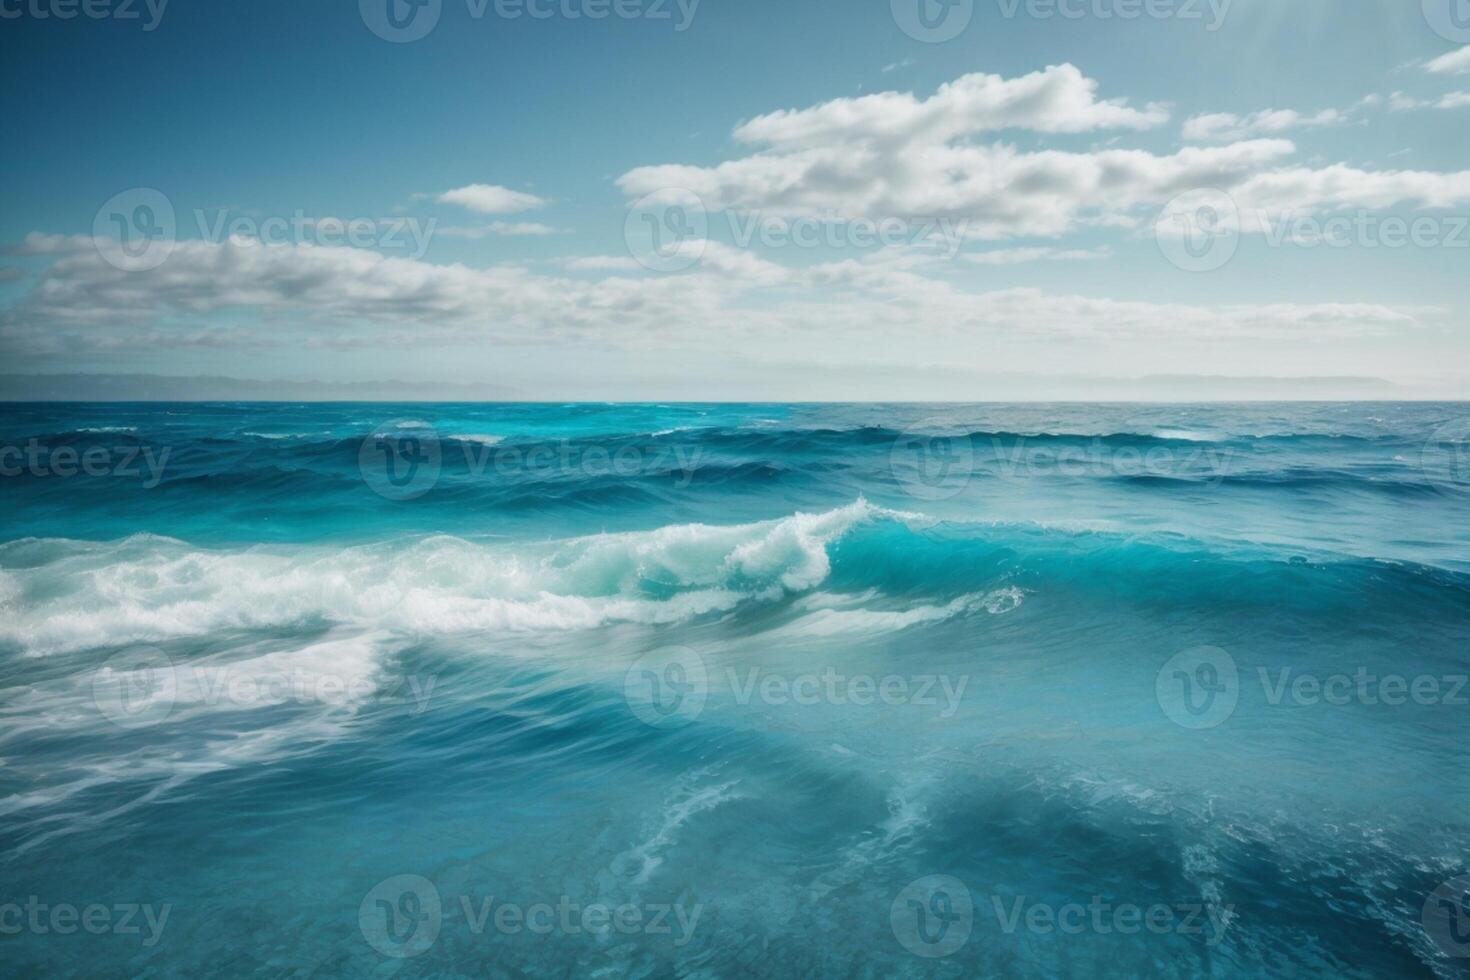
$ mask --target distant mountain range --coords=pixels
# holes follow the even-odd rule
[[[253,380],[214,376],[181,377],[137,374],[117,375],[85,374],[28,375],[0,374],[0,400],[11,401],[380,401],[390,402],[509,401],[526,398],[524,393],[503,385],[432,382],[338,382]]]
[[[343,382],[256,380],[214,376],[185,377],[137,374],[0,374],[0,401],[278,401],[483,402],[506,401],[784,401],[793,393],[779,373],[773,371],[766,385],[748,390],[743,386],[703,389],[699,398],[690,398],[687,386],[653,380],[591,390],[560,387],[532,392],[501,384],[434,381],[419,382],[391,381]],[[798,400],[855,400],[838,394],[856,388],[864,393],[858,400],[881,401],[1281,401],[1450,400],[1470,395],[1453,386],[1411,386],[1371,377],[1287,377],[1267,378],[1179,375],[1152,375],[1135,378],[1110,378],[1014,374],[970,375],[955,369],[937,369],[921,394],[899,380],[886,384],[876,373],[856,370],[847,374],[853,384],[829,391],[808,382]]]

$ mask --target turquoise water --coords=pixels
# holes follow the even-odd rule
[[[1470,713],[1470,409],[1462,405],[45,405],[0,405],[0,959],[18,976],[1301,976],[1464,976],[1470,957],[1470,784],[1463,772]]]

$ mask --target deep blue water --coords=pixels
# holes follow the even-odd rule
[[[0,973],[19,976],[784,977],[1465,976],[1470,948],[1470,783],[1465,774],[1470,698],[1470,405],[1154,405],[0,405]]]

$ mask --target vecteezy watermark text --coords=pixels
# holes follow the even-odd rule
[[[995,10],[1006,20],[1025,18],[1041,21],[1061,20],[1076,21],[1087,19],[1103,21],[1167,20],[1202,24],[1207,31],[1217,32],[1224,24],[1234,0],[994,0]],[[975,19],[977,0],[890,0],[891,13],[897,26],[913,39],[927,43],[941,43],[955,39],[970,28]]]
[[[257,241],[265,245],[309,244],[321,247],[371,248],[399,252],[415,259],[422,258],[428,250],[438,220],[401,216],[387,217],[313,217],[298,209],[290,214],[261,217],[231,213],[228,209],[217,209],[212,213],[196,208],[193,212],[200,239],[217,244],[240,239]]]
[[[379,427],[359,445],[359,466],[365,482],[378,494],[392,500],[410,500],[424,495],[436,486],[446,465],[458,465],[469,479],[545,479],[561,475],[628,478],[642,474],[671,476],[679,489],[691,484],[703,453],[702,447],[678,443],[657,444],[623,443],[614,447],[566,439],[528,444],[501,445],[499,437],[473,434],[441,434],[432,424],[418,420],[394,420]]]
[[[1219,945],[1235,915],[1233,906],[1196,902],[1139,904],[1099,895],[1068,902],[1034,901],[1023,895],[988,894],[977,901],[965,883],[953,876],[940,874],[921,877],[903,888],[890,905],[890,924],[896,939],[909,952],[925,958],[944,958],[957,952],[967,944],[978,916],[992,913],[1001,933],[1009,936],[1022,931],[1037,935],[1134,935],[1138,934],[1200,936],[1207,947]]]
[[[251,243],[277,247],[299,245],[373,249],[419,259],[428,252],[438,221],[410,216],[358,216],[354,217],[312,216],[299,209],[288,214],[270,215],[245,214],[222,208],[211,210],[193,209],[195,240],[217,245]],[[126,272],[152,271],[165,263],[186,236],[182,235],[178,216],[169,197],[155,188],[132,188],[116,194],[101,206],[94,217],[92,241],[99,255],[112,266]]]
[[[1183,193],[1166,204],[1155,220],[1155,239],[1163,255],[1178,268],[1192,272],[1211,272],[1226,266],[1236,254],[1243,234],[1257,234],[1268,248],[1398,250],[1406,248],[1460,250],[1470,249],[1470,214],[1388,215],[1364,209],[1327,215],[1240,206],[1230,194],[1218,188],[1200,188]]]
[[[17,20],[23,18],[38,20],[71,20],[80,17],[91,20],[141,21],[144,32],[153,32],[162,21],[169,0],[0,0],[0,20]]]
[[[955,714],[969,681],[969,676],[954,677],[939,674],[901,675],[844,674],[830,667],[819,671],[790,674],[752,667],[742,673],[733,668],[726,669],[727,680],[738,704],[748,705],[754,701],[773,706],[794,705],[800,706],[831,705],[836,706],[909,705],[938,708],[939,717],[949,719]]]
[[[948,499],[965,491],[980,472],[999,478],[1145,476],[1185,478],[1206,486],[1215,486],[1225,479],[1236,455],[1229,447],[1142,435],[1131,441],[1108,436],[1050,436],[939,434],[922,423],[915,429],[900,435],[890,450],[890,467],[894,478],[910,495],[927,500]]]
[[[48,903],[31,894],[23,903],[14,901],[0,903],[0,935],[73,935],[79,932],[94,935],[142,936],[141,945],[151,948],[159,942],[172,908],[171,903],[163,903],[155,907],[152,903],[89,903],[81,906],[70,903]]]
[[[1002,15],[1009,20],[1021,17],[1037,20],[1060,19],[1074,21],[1089,19],[1102,21],[1119,20],[1127,21],[1145,19],[1202,23],[1207,31],[1216,32],[1223,26],[1234,0],[994,0]]]
[[[1218,727],[1234,714],[1243,695],[1252,690],[1251,680],[1259,689],[1261,703],[1269,707],[1322,708],[1357,706],[1374,707],[1461,707],[1470,706],[1470,674],[1420,674],[1380,673],[1365,666],[1325,672],[1303,670],[1293,667],[1257,667],[1253,673],[1242,674],[1234,658],[1222,648],[1207,646],[1189,649],[1170,658],[1156,675],[1156,698],[1165,715],[1181,727],[1198,730]]]
[[[108,658],[92,675],[92,698],[99,711],[120,728],[139,729],[165,721],[179,704],[252,710],[291,704],[360,707],[366,704],[407,705],[410,716],[426,712],[439,680],[436,675],[410,675],[392,679],[355,673],[309,670],[284,662],[272,665],[195,664],[178,666],[158,648],[145,647],[123,651]]]
[[[32,437],[23,446],[11,445],[0,446],[0,477],[15,477],[26,475],[41,478],[99,477],[142,478],[142,487],[152,490],[161,483],[172,447],[158,448],[146,445],[92,446],[84,448],[68,445],[51,447]]]
[[[463,0],[468,18],[477,22],[489,16],[505,21],[532,20],[602,21],[610,18],[671,23],[675,33],[682,33],[691,27],[701,0]],[[359,0],[359,11],[363,22],[374,35],[393,43],[410,43],[427,37],[437,26],[444,12],[445,0]]]
[[[839,214],[801,215],[725,210],[723,215],[731,242],[743,250],[756,243],[771,249],[848,249],[864,251],[901,247],[925,248],[947,259],[954,259],[967,239],[971,220],[945,215],[926,216],[846,217]],[[643,267],[658,272],[679,272],[698,264],[708,249],[712,219],[703,198],[688,189],[672,187],[648,193],[631,204],[625,220],[624,237],[630,255]]]
[[[631,902],[617,904],[593,902],[584,904],[564,894],[547,900],[509,901],[493,894],[462,894],[456,897],[457,911],[469,936],[481,936],[491,931],[505,937],[514,935],[589,937],[597,941],[614,936],[666,937],[676,949],[685,946],[692,938],[704,910],[703,904]],[[398,875],[380,882],[365,895],[359,907],[359,927],[367,943],[381,955],[399,960],[421,955],[437,942],[446,921],[445,900],[433,882],[420,875]]]
[[[1221,942],[1230,923],[1235,918],[1233,905],[1218,906],[1201,902],[1139,904],[1117,901],[1098,895],[1090,896],[1086,902],[1078,901],[1059,903],[1029,901],[1025,895],[1010,897],[992,893],[989,903],[1003,932],[1009,935],[1022,930],[1039,935],[1063,934],[1134,935],[1138,934],[1202,936],[1206,946],[1213,947]]]
[[[624,678],[624,700],[637,717],[654,727],[671,727],[691,722],[703,711],[717,681],[722,681],[735,703],[745,707],[754,703],[775,707],[807,707],[826,705],[837,707],[910,706],[935,709],[941,718],[950,719],[958,710],[970,678],[945,674],[885,675],[840,671],[832,666],[792,673],[756,666],[746,668],[728,667],[722,672],[712,672],[701,654],[688,647],[666,647],[643,655],[627,668]]]

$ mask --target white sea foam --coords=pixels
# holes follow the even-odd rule
[[[1152,433],[1154,438],[1178,441],[1201,442],[1221,442],[1224,437],[1220,435],[1186,429],[1166,429],[1158,430]]]
[[[245,437],[251,437],[275,441],[282,440],[293,440],[326,437],[331,435],[330,429],[320,431],[289,433],[272,433],[249,431],[240,433]]]
[[[1013,587],[991,592],[965,595],[941,606],[923,605],[897,610],[874,610],[863,608],[821,608],[773,631],[773,635],[793,637],[826,637],[849,634],[894,632],[914,626],[934,623],[982,610],[993,615],[1010,612],[1022,603],[1024,596],[1019,589]]]
[[[612,622],[671,623],[817,587],[831,574],[828,546],[862,522],[905,516],[859,501],[837,510],[737,526],[678,525],[645,532],[608,534],[543,545],[487,544],[443,536],[402,543],[347,548],[262,546],[239,550],[202,550],[171,539],[140,534],[117,542],[93,543],[29,539],[0,546],[0,563],[11,567],[0,587],[8,615],[0,619],[0,640],[37,655],[213,634],[221,630],[318,625],[440,633],[482,630],[581,630]],[[12,598],[21,592],[41,598],[24,604]]]
[[[690,773],[677,784],[660,811],[659,825],[647,839],[619,855],[612,862],[613,870],[629,877],[633,885],[645,884],[661,864],[666,851],[677,842],[679,832],[693,817],[743,797],[736,788],[740,780],[712,783],[703,782],[714,771],[707,768]]]
[[[501,444],[504,440],[504,436],[487,434],[453,434],[446,437],[447,441],[455,441],[476,444],[491,447]]]
[[[32,849],[61,834],[85,830],[177,790],[196,776],[299,756],[346,735],[363,703],[377,692],[381,660],[398,642],[384,633],[334,635],[303,645],[261,645],[195,661],[178,661],[164,668],[168,680],[130,691],[128,712],[151,719],[147,741],[130,740],[99,708],[97,683],[107,684],[107,667],[34,683],[12,694],[0,712],[0,741],[22,745],[35,734],[87,733],[101,750],[58,766],[53,760],[34,761],[22,751],[8,767],[31,789],[0,798],[0,817],[37,809],[51,812],[51,829],[28,840],[17,852]],[[118,797],[126,801],[103,813],[69,800],[113,783],[137,786]],[[269,709],[269,724],[262,724],[257,713]]]

